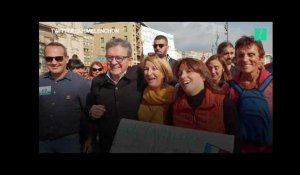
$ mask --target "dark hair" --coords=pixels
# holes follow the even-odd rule
[[[162,35],[157,35],[154,40],[154,41],[157,40],[161,40],[161,39],[165,40],[167,45],[168,45],[168,40],[166,36]]]
[[[96,60],[97,61],[93,61],[90,66],[89,70],[89,74],[88,72],[89,76],[91,76],[92,78],[93,74],[92,72],[94,72],[92,70],[94,65],[96,65],[102,68],[100,69],[103,69],[103,66],[100,61]]]
[[[66,47],[62,44],[57,42],[52,42],[48,44],[47,44],[44,49],[44,55],[46,55],[46,51],[45,53],[47,47],[49,46],[53,46],[62,47],[64,51],[64,56],[66,56],[67,58],[68,54],[67,56],[67,51]]]
[[[106,54],[108,50],[108,49],[112,47],[118,46],[119,45],[124,48],[127,48],[127,56],[132,56],[132,49],[131,45],[128,41],[118,38],[114,39],[116,38],[113,38],[107,42],[106,45]]]
[[[229,46],[233,48],[234,48],[233,44],[230,42],[225,41],[225,42],[220,43],[218,46],[217,50],[217,54],[221,54],[224,48],[228,47]]]
[[[200,60],[193,58],[185,58],[178,60],[178,64],[176,64],[175,69],[175,74],[177,78],[178,79],[179,79],[178,72],[181,65],[182,64],[184,63],[195,72],[199,73],[205,80],[204,83],[205,88],[208,88],[218,93],[224,93],[222,90],[212,78],[211,74],[209,70],[205,64]]]
[[[76,68],[84,68],[85,67],[81,60],[76,58],[69,59],[69,62],[67,64],[67,69],[72,70]]]
[[[241,48],[255,44],[253,45],[256,45],[258,47],[259,57],[262,58],[265,56],[265,53],[262,42],[259,40],[254,40],[254,37],[252,36],[248,37],[250,36],[242,36],[241,38],[236,41],[235,45],[235,49],[236,51]]]

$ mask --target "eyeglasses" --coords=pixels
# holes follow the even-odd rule
[[[102,71],[102,68],[97,68],[99,69],[95,68],[92,68],[93,71],[98,71],[96,70],[101,71]]]
[[[52,62],[54,58],[57,62],[59,62],[63,61],[64,56],[57,56],[53,57],[47,56],[43,58],[47,61],[45,62]]]
[[[114,58],[116,61],[116,62],[120,63],[121,62],[125,59],[131,57],[129,56],[113,56],[107,55],[106,57],[108,62],[112,62]]]
[[[160,49],[161,48],[165,46],[165,44],[153,44],[153,46],[155,49],[158,45]]]

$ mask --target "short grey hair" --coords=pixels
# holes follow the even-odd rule
[[[107,42],[106,45],[106,54],[108,50],[108,49],[112,47],[118,46],[119,45],[124,48],[127,48],[127,56],[132,56],[132,48],[130,43],[126,40],[124,40],[120,38],[113,38]]]

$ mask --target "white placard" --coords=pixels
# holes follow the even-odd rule
[[[126,119],[121,119],[120,123],[113,142],[110,152],[113,153],[206,153],[221,152],[225,151],[231,153],[233,152],[234,142],[234,135],[229,135],[216,133],[184,128],[145,122]]]
[[[174,40],[174,36],[170,34],[153,29],[147,27],[141,26],[141,33],[143,44],[143,54],[146,55],[149,53],[154,52],[153,44],[154,42],[154,38],[158,35],[163,35],[167,37],[168,41],[169,48],[168,53],[169,54],[171,58],[176,59]]]

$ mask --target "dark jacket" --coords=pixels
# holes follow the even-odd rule
[[[119,123],[122,118],[132,119],[137,120],[137,114],[140,102],[143,92],[144,84],[142,71],[139,66],[128,67],[127,73],[119,80],[117,86],[108,78],[106,74],[102,74],[94,78],[92,82],[90,99],[87,106],[87,112],[89,111],[92,105],[105,105],[106,110],[102,118],[96,121],[98,133],[100,137],[100,152],[109,152],[109,150]]]
[[[172,69],[173,75],[174,73],[173,79],[168,83],[171,85],[175,87],[175,86],[177,83],[177,79],[175,73],[175,67],[177,66],[178,62],[178,61],[172,58],[168,55],[167,54],[167,58],[168,62],[170,65]]]

